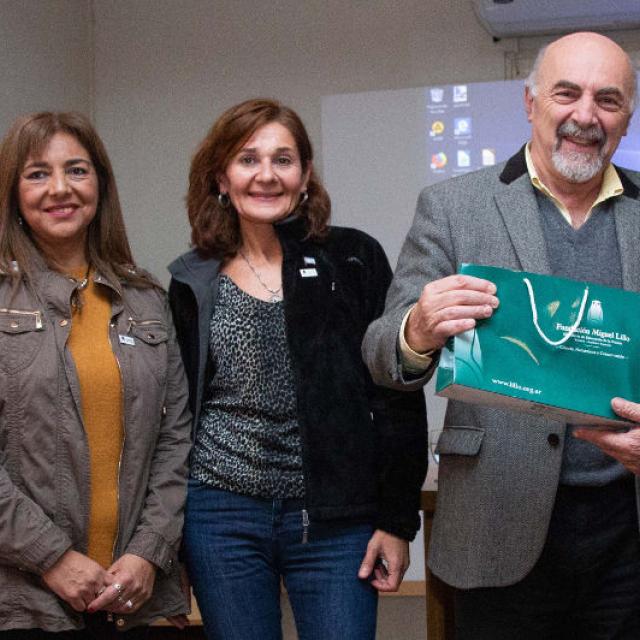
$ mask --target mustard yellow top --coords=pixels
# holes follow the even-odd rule
[[[111,301],[109,292],[89,279],[87,287],[80,293],[82,304],[73,311],[68,347],[75,363],[80,387],[82,414],[90,452],[90,513],[88,539],[88,556],[106,568],[113,563],[113,548],[118,528],[118,484],[119,464],[123,439],[122,393],[120,372],[109,338],[109,323],[111,319]],[[70,274],[80,282],[88,271],[86,267]]]

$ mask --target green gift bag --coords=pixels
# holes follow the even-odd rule
[[[478,321],[476,328],[450,339],[442,350],[437,375],[436,388],[438,395],[459,400],[545,414],[552,418],[576,424],[626,424],[611,410],[610,401],[615,395],[640,403],[640,295],[632,292],[578,281],[494,267],[463,264],[459,272],[496,283],[500,304],[490,319]]]

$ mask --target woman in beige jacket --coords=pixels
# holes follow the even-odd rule
[[[101,141],[86,118],[78,114],[41,113],[17,119],[0,146],[0,586],[0,638],[37,639],[52,631],[65,638],[108,638],[126,629],[125,637],[144,637],[144,625],[156,616],[180,616],[187,607],[180,585],[176,554],[181,534],[190,426],[183,369],[163,291],[153,278],[135,266],[128,244],[111,166]]]

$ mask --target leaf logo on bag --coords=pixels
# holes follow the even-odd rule
[[[593,299],[591,303],[589,310],[587,314],[587,320],[590,324],[595,325],[603,325],[603,315],[602,304],[600,300]]]
[[[533,353],[529,346],[527,344],[520,340],[511,336],[505,336],[507,335],[499,337],[510,342],[516,345],[525,351],[536,364],[539,365],[539,361]]]

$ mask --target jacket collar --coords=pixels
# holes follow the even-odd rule
[[[622,184],[624,190],[623,195],[636,200],[640,199],[640,189],[627,175],[624,170],[614,165]]]
[[[499,177],[504,186],[495,193],[495,201],[506,226],[519,261],[523,270],[540,273],[551,273],[535,193],[527,171],[525,156],[525,145],[514,156],[507,161]],[[623,269],[624,288],[636,290],[640,289],[640,262],[636,258],[635,239],[640,236],[640,211],[638,207],[640,196],[640,189],[622,169],[615,167],[624,189],[623,193],[614,199],[614,213]]]
[[[539,273],[550,273],[550,265],[546,250],[546,245],[541,225],[535,192],[527,171],[525,155],[525,144],[519,151],[505,163],[499,179],[503,186],[496,191],[494,199],[509,235],[522,270]]]
[[[499,177],[500,181],[505,184],[510,184],[525,174],[527,174],[527,170],[525,152],[526,144],[521,147],[521,149],[507,161]]]
[[[527,173],[526,157],[525,153],[526,145],[525,143],[518,152],[507,161],[499,177],[500,181],[508,185]],[[615,165],[613,165],[619,177],[623,187],[625,196],[634,199],[640,199],[640,188],[628,177],[623,169]]]
[[[302,242],[306,237],[308,233],[308,223],[307,219],[295,213],[293,213],[286,218],[276,223],[274,227],[278,235],[282,239],[287,239]]]
[[[618,171],[625,192],[615,199],[613,210],[622,268],[623,286],[626,290],[640,291],[640,260],[638,256],[638,239],[640,235],[640,190],[624,173]]]
[[[42,303],[46,304],[50,309],[55,309],[57,313],[67,316],[71,313],[71,299],[74,289],[79,285],[76,281],[63,273],[51,269],[40,252],[34,249],[30,257],[31,269],[31,285]],[[121,312],[124,307],[121,293],[122,285],[119,287],[101,273],[96,271],[92,277],[94,282],[109,289],[112,294],[112,317]],[[19,265],[14,262],[13,267],[19,271]]]
[[[205,256],[202,252],[194,248],[179,257],[168,265],[168,269],[173,278],[192,287],[197,296],[202,293],[201,288],[209,285],[218,275],[221,264],[220,259]],[[301,241],[305,238],[308,231],[308,225],[306,219],[293,213],[284,220],[277,222],[274,226],[279,238],[283,241],[293,240]]]
[[[191,286],[197,288],[199,284],[208,283],[218,275],[221,261],[215,258],[206,256],[195,247],[169,264],[168,269],[173,278]]]

